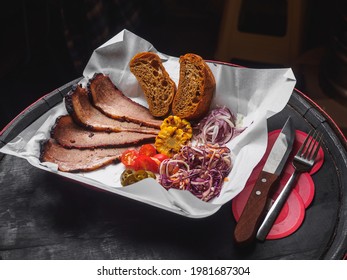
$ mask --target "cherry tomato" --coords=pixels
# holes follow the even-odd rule
[[[145,155],[151,157],[157,154],[156,148],[151,144],[145,144],[143,145],[142,145],[139,151],[139,155]]]
[[[144,170],[151,171],[155,173],[158,173],[158,165],[151,157],[144,155],[139,155],[135,160],[133,168],[136,170]]]
[[[161,163],[158,159],[154,157],[150,157],[157,165],[159,167]]]
[[[157,154],[156,154],[153,156],[152,157],[158,160],[159,160],[160,164],[163,160],[170,158],[168,156],[160,153],[159,153]]]
[[[164,160],[169,158],[169,157],[163,154],[159,154],[161,153],[157,154],[151,157],[151,159],[155,161],[158,167],[158,173],[159,171],[160,165],[163,160],[164,162]]]
[[[134,167],[135,161],[137,158],[139,156],[137,151],[133,149],[127,149],[121,156],[121,161],[125,166],[127,168],[133,169]]]

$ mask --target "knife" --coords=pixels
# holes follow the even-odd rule
[[[289,116],[288,118],[271,149],[271,150],[263,168],[255,184],[236,226],[234,232],[234,236],[235,242],[239,245],[246,245],[251,243],[255,239],[256,233],[267,209],[269,196],[272,194],[272,188],[275,184],[285,165],[292,148],[295,137],[295,132],[293,128],[292,120]]]

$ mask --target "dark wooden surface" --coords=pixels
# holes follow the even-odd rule
[[[235,245],[233,238],[235,223],[231,209],[231,202],[227,203],[215,214],[207,218],[197,219],[186,218],[151,206],[116,195],[98,191],[47,172],[35,168],[22,159],[7,155],[0,155],[0,259],[184,259],[342,259],[347,249],[347,186],[347,170],[346,144],[328,119],[299,93],[294,92],[289,104],[283,111],[269,120],[269,131],[281,128],[289,115],[293,118],[296,129],[307,131],[313,126],[324,132],[324,143],[325,161],[319,172],[313,175],[316,190],[314,200],[306,212],[305,220],[299,230],[287,238],[259,243],[247,248],[240,248]],[[3,133],[0,140],[5,143],[31,121],[29,116],[20,116]],[[45,97],[43,106],[48,108],[61,100],[71,84],[69,84]],[[35,114],[43,109],[33,109]]]

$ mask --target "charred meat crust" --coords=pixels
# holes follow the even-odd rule
[[[55,122],[51,128],[50,133],[51,138],[55,139],[53,138],[55,138],[55,132],[59,124],[61,119],[65,116],[67,115],[60,115],[62,116],[58,116]]]
[[[74,85],[70,91],[65,97],[65,106],[68,113],[73,119],[77,124],[90,130],[95,130],[95,128],[93,126],[83,123],[78,116],[75,111],[73,101],[74,96],[75,92],[79,90],[83,91],[85,90],[81,85],[77,84],[75,85]]]
[[[72,101],[72,97],[73,93],[77,90],[75,89],[80,85],[74,85],[65,97],[65,107],[68,113],[68,114],[73,115],[74,115],[74,110]]]

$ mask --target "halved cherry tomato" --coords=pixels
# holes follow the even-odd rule
[[[133,167],[136,170],[144,170],[151,171],[155,173],[158,173],[158,166],[156,162],[150,157],[145,155],[139,155],[135,160]]]
[[[121,156],[121,161],[125,166],[127,168],[134,169],[135,160],[136,160],[138,156],[139,156],[137,151],[133,149],[127,149]]]
[[[156,148],[151,144],[145,144],[143,145],[142,145],[139,151],[139,155],[145,155],[151,157],[157,154]]]
[[[170,158],[168,156],[160,153],[156,154],[153,156],[152,157],[160,161],[161,162],[164,160]]]
[[[159,167],[161,163],[158,159],[154,157],[149,157],[157,164],[158,168],[159,168]],[[159,170],[160,169],[158,169],[158,170]]]
[[[158,171],[159,173],[159,169],[162,161],[169,158],[169,157],[163,154],[159,154],[161,153],[157,154],[151,157],[151,159],[155,161],[158,167]]]

